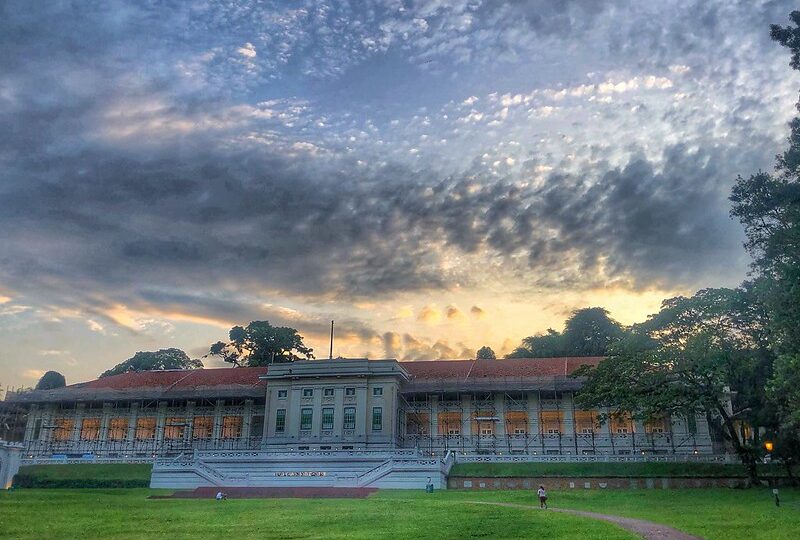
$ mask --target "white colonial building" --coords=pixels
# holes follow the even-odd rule
[[[28,409],[23,458],[25,462],[80,461],[155,461],[153,486],[237,485],[418,486],[428,481],[441,486],[453,460],[554,460],[671,459],[713,455],[715,451],[706,418],[660,418],[644,424],[625,415],[600,424],[597,417],[605,411],[578,409],[573,398],[583,382],[571,374],[583,364],[597,364],[602,358],[522,359],[400,362],[393,360],[346,359],[301,361],[262,368],[237,368],[125,373],[59,389],[12,394],[8,399]]]

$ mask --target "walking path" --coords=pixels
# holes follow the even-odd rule
[[[597,519],[613,523],[625,529],[641,536],[647,540],[702,540],[702,538],[690,535],[679,530],[660,524],[642,520],[578,510],[557,508],[552,508],[548,511],[570,514]],[[491,505],[532,510],[539,510],[540,508],[536,506],[511,503],[495,502],[487,502],[469,501],[473,504]]]

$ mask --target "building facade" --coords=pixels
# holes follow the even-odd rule
[[[438,454],[451,450],[471,454],[569,455],[708,454],[714,450],[706,418],[660,418],[645,424],[626,415],[600,424],[597,417],[605,411],[577,409],[574,398],[582,380],[570,376],[583,363],[598,363],[599,358],[528,359],[402,362],[391,360],[336,360],[302,361],[263,368],[236,368],[128,373],[48,391],[35,391],[12,395],[7,398],[28,408],[24,442],[26,459],[96,457],[126,459],[149,459],[198,450],[268,449],[281,450],[388,450],[403,448]]]

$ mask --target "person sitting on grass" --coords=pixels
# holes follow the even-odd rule
[[[216,498],[217,501],[227,500],[227,495],[223,492],[221,492],[221,491],[217,493],[215,498]]]
[[[540,508],[546,509],[548,508],[547,503],[547,494],[545,489],[543,485],[540,485],[537,493],[539,498],[540,504]]]

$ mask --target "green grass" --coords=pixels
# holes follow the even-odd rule
[[[674,477],[746,477],[745,470],[741,465],[735,464],[703,463],[660,463],[654,462],[632,463],[606,462],[568,463],[520,462],[518,463],[458,463],[451,469],[450,476],[503,477]],[[782,468],[773,467],[762,467],[759,473],[766,475],[773,473],[781,474]]]
[[[22,466],[13,483],[17,486],[36,488],[99,488],[122,487],[128,488],[149,486],[151,469],[151,464],[64,464],[60,465],[40,465]]]
[[[211,500],[147,500],[148,495],[161,492],[144,489],[44,490],[22,489],[0,494],[0,538],[162,538],[260,538],[283,539],[360,538],[562,538],[634,538],[625,531],[605,522],[558,513],[468,504],[477,500],[538,505],[534,491],[439,491],[431,495],[418,491],[382,491],[365,500],[297,499],[230,500],[221,503]],[[775,508],[770,490],[693,489],[689,490],[573,490],[550,493],[550,507],[578,509],[637,518],[666,524],[708,539],[787,540],[797,538],[800,530],[800,489],[781,489],[782,507]]]
[[[150,464],[65,464],[61,465],[37,465],[21,466],[19,473],[39,478],[56,479],[89,479],[144,480],[149,481],[152,467]]]
[[[555,508],[569,508],[642,519],[668,525],[710,540],[746,539],[751,540],[787,540],[800,538],[800,489],[780,489],[781,508],[775,507],[770,489],[751,489],[741,490],[720,488],[715,489],[659,490],[571,490],[550,492],[549,504]],[[450,490],[441,493],[441,497],[451,500],[469,500],[502,501],[524,504],[539,505],[534,491],[483,491],[479,492]],[[398,497],[402,494],[391,494]]]
[[[222,502],[211,500],[148,500],[147,496],[153,492],[145,489],[87,490],[49,490],[22,489],[0,494],[0,538],[56,539],[61,538],[185,538],[356,539],[392,538],[401,539],[432,538],[521,538],[544,537],[550,539],[575,538],[577,530],[584,539],[631,539],[636,537],[614,525],[590,519],[554,513],[467,504],[442,492],[431,495],[405,492],[380,494],[363,500],[309,499],[230,500]]]

